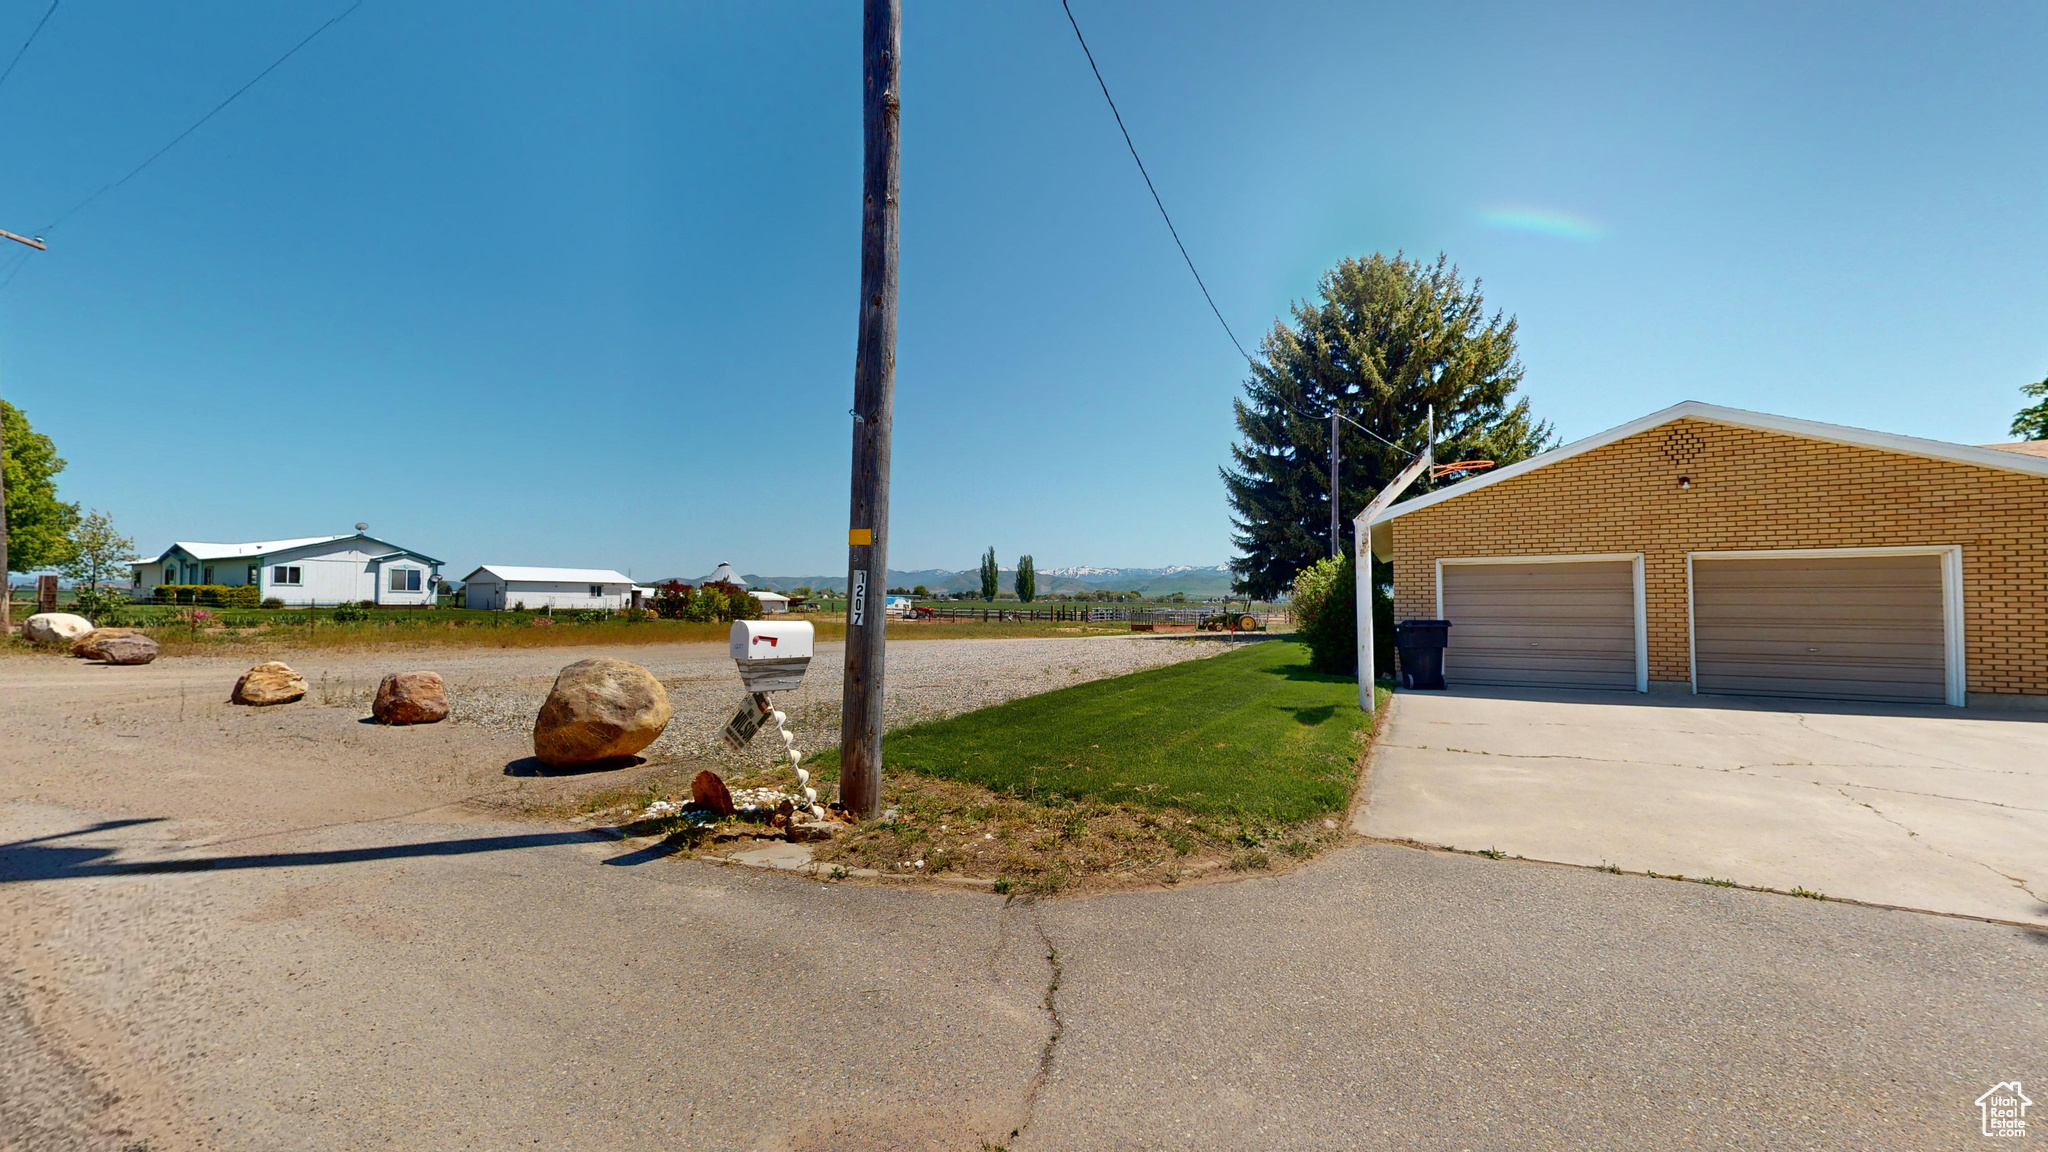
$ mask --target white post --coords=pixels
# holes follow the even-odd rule
[[[1370,522],[1383,512],[1433,464],[1433,451],[1426,447],[1392,482],[1382,489],[1354,521],[1357,624],[1359,691],[1361,709],[1369,714],[1376,712],[1372,596]]]

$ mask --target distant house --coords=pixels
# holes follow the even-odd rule
[[[257,586],[262,597],[297,606],[370,600],[383,605],[432,606],[442,560],[361,533],[249,543],[176,542],[155,559],[134,563],[133,595],[138,599],[151,599],[156,588],[165,584]]]
[[[700,583],[717,583],[722,582],[729,583],[741,588],[746,588],[747,584],[734,570],[729,563],[722,562],[711,574],[703,579]]]
[[[553,608],[558,609],[602,609],[619,612],[630,606],[630,598],[635,586],[631,578],[614,570],[495,565],[484,565],[465,578],[465,606],[496,610]]]
[[[788,613],[792,604],[790,597],[764,590],[757,590],[748,592],[760,603],[763,614]]]

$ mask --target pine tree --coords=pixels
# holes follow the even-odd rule
[[[2037,402],[2023,409],[2015,416],[2010,433],[2025,440],[2048,440],[2048,377],[2039,382],[2022,386],[2023,395],[2036,398]]]
[[[1551,442],[1550,425],[1532,419],[1527,399],[1514,396],[1524,374],[1516,355],[1514,318],[1486,314],[1478,280],[1469,286],[1441,254],[1433,264],[1376,254],[1365,259],[1347,258],[1320,279],[1317,300],[1294,305],[1291,324],[1278,321],[1265,339],[1234,413],[1242,442],[1232,447],[1233,464],[1222,470],[1235,528],[1234,588],[1263,599],[1286,591],[1299,571],[1328,556],[1330,414],[1333,408],[1397,447],[1345,425],[1342,434],[1340,513],[1346,537],[1355,514],[1424,447],[1427,410],[1435,405],[1437,459],[1484,458],[1505,466],[1541,451]],[[1429,490],[1425,480],[1410,495]]]
[[[1014,588],[1020,601],[1026,603],[1033,602],[1036,594],[1035,567],[1032,555],[1026,554],[1020,557],[1015,579]]]
[[[999,572],[994,548],[991,545],[981,560],[980,575],[981,594],[984,601],[992,602],[996,599],[999,588]]]

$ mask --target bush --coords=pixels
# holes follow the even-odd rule
[[[378,602],[372,599],[364,599],[357,602],[357,606],[366,610],[374,610],[378,608]]]
[[[1356,675],[1356,576],[1354,560],[1347,550],[1343,556],[1325,559],[1296,574],[1292,596],[1298,635],[1310,646],[1312,668],[1318,672],[1341,675]]]
[[[163,584],[152,590],[152,600],[157,603],[217,607],[258,607],[260,600],[260,588],[252,585],[205,585]]]
[[[87,617],[97,625],[102,625],[106,618],[131,602],[125,592],[110,588],[85,587],[76,591],[72,607],[77,614]]]
[[[265,609],[281,609],[285,606],[281,598],[273,597],[263,599],[260,606]]]
[[[371,615],[371,610],[359,603],[353,604],[343,603],[332,610],[332,619],[337,623],[353,623],[367,621]]]
[[[572,621],[579,624],[596,624],[605,622],[609,618],[609,613],[602,609],[582,609],[574,611],[571,616]]]

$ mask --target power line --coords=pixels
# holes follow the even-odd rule
[[[1067,0],[1060,1],[1095,76],[1132,156],[1173,238],[1202,293],[1225,332],[1242,357],[1252,364],[1257,364],[1246,352],[1223,316],[1197,270],[1168,213],[1139,155],[1074,16]]]
[[[357,0],[347,9],[329,19],[162,147],[118,180],[103,186],[40,230],[47,233],[105,194],[121,187],[190,135],[324,32],[350,15],[363,4],[363,0]]]
[[[0,72],[0,86],[3,86],[27,51],[56,10],[62,0],[52,0],[51,4],[10,62],[4,72]]]

